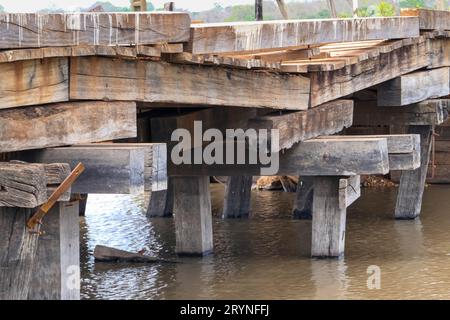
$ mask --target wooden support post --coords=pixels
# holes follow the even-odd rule
[[[33,300],[80,300],[80,268],[79,245],[79,224],[78,220],[79,212],[78,200],[71,202],[60,202],[55,205],[45,217],[41,229],[46,232],[39,239],[33,271],[30,289],[28,293],[28,299]]]
[[[296,219],[308,219],[308,220],[312,218],[313,193],[313,181],[314,181],[313,177],[304,176],[299,178],[299,182],[297,186],[297,190],[296,195],[293,212],[293,218]]]
[[[213,235],[212,226],[211,203],[209,187],[209,176],[189,177],[185,176],[183,177],[173,177],[174,195],[174,209],[176,236],[176,252],[181,255],[198,255],[203,256],[213,252]]]
[[[84,217],[85,215],[88,198],[88,194],[73,194],[71,200],[75,201],[75,200],[79,202],[79,215],[80,217]]]
[[[243,218],[248,217],[250,212],[251,202],[251,190],[253,178],[252,176],[230,176],[227,181],[225,189],[224,205],[223,212],[223,218]]]
[[[36,252],[39,237],[38,234],[29,232],[26,226],[26,222],[29,218],[34,213],[34,209],[15,208],[8,208],[0,207],[0,270],[0,300],[23,300],[27,299],[32,276],[33,266],[35,262]]]
[[[411,171],[402,171],[396,205],[395,212],[395,218],[400,219],[415,219],[420,213],[428,165],[431,149],[432,126],[425,125],[423,126],[409,126],[408,131],[411,133],[420,134],[421,142],[421,146],[420,167]]]
[[[341,178],[336,176],[325,176],[323,177],[314,177],[313,217],[312,226],[312,246],[311,253],[312,257],[339,257],[343,255],[345,242],[346,210],[347,202],[340,191],[341,184],[345,184]]]
[[[155,217],[171,217],[173,214],[174,197],[173,192],[173,179],[169,177],[167,180],[167,186],[165,189],[157,190],[152,190],[150,196],[149,203],[146,215],[150,218]]]
[[[255,20],[260,21],[264,20],[263,19],[263,0],[255,0]]]

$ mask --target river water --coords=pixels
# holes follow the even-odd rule
[[[90,195],[85,218],[81,218],[81,237],[82,299],[407,299],[450,299],[450,186],[431,186],[426,188],[421,218],[414,221],[397,221],[392,218],[397,189],[381,188],[364,189],[361,198],[348,209],[345,259],[310,259],[311,221],[291,220],[291,211],[295,193],[252,191],[252,213],[250,219],[224,220],[220,219],[223,195],[223,186],[217,184],[212,186],[213,223],[215,255],[204,258],[183,258],[180,264],[131,265],[94,263],[92,253],[96,243],[133,251],[145,248],[149,254],[161,257],[175,258],[175,241],[173,220],[169,218],[147,219],[143,211],[143,199],[138,197],[110,195]],[[381,272],[380,289],[369,289],[367,285],[369,266],[377,266]]]

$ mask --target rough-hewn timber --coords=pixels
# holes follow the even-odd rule
[[[282,114],[269,114],[255,119],[251,119],[248,124],[249,128],[270,130],[275,129],[279,130],[279,147],[277,151],[290,148],[296,143],[302,141],[324,135],[331,135],[351,126],[353,119],[353,100],[337,100],[304,111],[294,112],[289,112]]]
[[[82,162],[86,168],[83,173],[72,186],[72,193],[89,193],[124,194],[138,194],[144,192],[144,173],[146,153],[145,148],[137,147],[95,147],[73,147],[51,148],[27,152],[24,156],[27,160],[40,163],[46,163],[61,162],[70,164],[71,168],[75,167],[77,163]]]
[[[333,71],[310,72],[311,86],[311,106],[317,106],[328,101],[334,100],[392,79],[415,70],[428,66],[429,60],[426,39],[422,37],[416,39],[417,41],[407,46],[403,46],[369,59],[353,65],[348,65],[341,69]]]
[[[304,110],[308,108],[309,102],[310,83],[308,78],[300,75],[278,74],[217,67],[170,64],[162,62],[125,60],[96,57],[79,57],[71,59],[70,92],[70,99],[93,100],[122,100],[180,104],[255,107],[264,107],[278,109]]]
[[[69,97],[69,66],[67,58],[56,57],[39,60],[18,61],[13,63],[0,63],[0,74],[2,74],[0,81],[0,109],[31,105],[36,105],[56,102],[67,101]]]
[[[419,36],[419,23],[417,17],[385,17],[380,18],[335,19],[317,20],[295,20],[250,22],[195,24],[191,26],[190,52],[199,54],[257,50],[319,44],[321,43],[403,38],[415,37]]]
[[[275,175],[306,175],[310,176],[335,174],[340,175],[375,174],[386,174],[389,170],[387,143],[386,138],[355,138],[347,137],[341,140],[331,137],[328,139],[311,139],[295,145],[291,148],[279,154],[279,170]],[[204,175],[225,176],[248,175],[261,175],[261,168],[264,166],[247,164],[243,165],[236,164],[210,165],[202,164],[198,165],[192,164],[186,164],[176,165],[170,161],[168,163],[169,175]]]
[[[136,105],[132,102],[91,102],[74,102],[55,104],[36,107],[16,108],[8,110],[0,110],[0,152],[6,152],[49,147],[101,141],[135,137],[137,132],[136,125]]]
[[[211,216],[211,203],[209,187],[209,177],[205,176],[201,177],[174,177],[174,208],[176,239],[176,251],[178,254],[191,255],[207,255],[213,251],[212,214]]]
[[[250,212],[251,204],[251,192],[253,177],[251,176],[232,176],[227,178],[227,182],[225,188],[225,192],[222,218],[241,218],[248,217]]]
[[[412,9],[406,8],[401,10],[401,16],[417,16],[419,19],[419,28],[422,30],[450,30],[450,11],[444,11],[424,9]]]
[[[163,42],[186,42],[189,38],[190,19],[188,13],[170,13],[166,12],[150,13],[60,13],[50,14],[28,13],[0,13],[0,49],[82,45],[122,45],[155,44]]]
[[[449,95],[450,93],[450,67],[444,67],[435,69],[423,71],[418,71],[404,75],[383,83],[378,86],[377,102],[379,106],[403,106],[423,101],[427,99],[437,98]]]
[[[46,232],[39,239],[35,261],[33,265],[33,276],[30,285],[30,289],[28,293],[28,299],[33,300],[80,300],[80,261],[79,244],[78,201],[71,202],[60,202],[55,205],[46,216],[43,222],[44,224],[41,228]]]
[[[450,106],[450,99],[433,99],[406,106],[379,108],[375,100],[365,101],[356,100],[355,102],[353,124],[359,126],[374,126],[397,125],[441,125],[448,117]]]

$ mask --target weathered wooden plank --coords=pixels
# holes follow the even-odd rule
[[[5,163],[0,163],[0,207],[4,206],[11,207],[36,208],[47,200],[47,185],[45,169],[43,165],[29,164]]]
[[[314,177],[314,192],[313,207],[312,230],[312,240],[311,257],[340,257],[344,254],[346,221],[346,208],[341,208],[340,203],[340,194],[339,190],[341,177],[335,176],[326,176],[324,177]]]
[[[420,167],[412,171],[403,171],[401,175],[400,182],[395,211],[395,217],[398,219],[414,219],[420,214],[424,189],[431,149],[431,140],[432,126],[410,126],[408,130],[411,133],[420,134],[421,139],[421,144]]]
[[[437,68],[441,67],[450,66],[450,54],[447,53],[450,52],[450,40],[447,38],[438,38],[434,39],[430,39],[428,42],[429,68]]]
[[[335,174],[348,176],[362,174],[385,174],[389,171],[388,150],[386,138],[349,138],[340,140],[335,138],[325,139],[311,139],[295,145],[279,155],[279,170],[273,175],[303,175],[312,176],[319,175],[323,176]],[[261,169],[269,167],[269,165],[254,164],[213,164],[209,165],[205,164],[174,164],[171,158],[168,162],[169,175],[173,176],[196,175],[231,176],[242,175],[261,175]],[[277,165],[274,160],[270,165]],[[277,159],[273,155],[272,160]],[[224,158],[226,156],[225,149],[224,151]]]
[[[189,38],[190,19],[188,13],[162,12],[154,13],[147,12],[143,13],[61,13],[50,14],[30,13],[0,13],[0,48],[24,48],[81,45],[122,45],[155,44],[163,42],[186,42]]]
[[[364,126],[398,125],[441,125],[448,117],[450,106],[450,99],[433,99],[406,106],[402,106],[379,108],[375,100],[367,101],[355,101],[353,120],[353,125]]]
[[[178,254],[191,255],[206,255],[213,252],[213,247],[212,218],[211,211],[211,204],[209,186],[209,177],[178,177],[174,178],[174,210],[176,238],[176,251]]]
[[[229,69],[218,67],[183,65],[152,61],[140,61],[113,59],[97,57],[78,57],[71,59],[70,92],[70,99],[93,100],[125,100],[180,104],[235,106],[250,107],[263,107],[281,109],[303,110],[308,108],[310,87],[309,79],[300,75],[293,75],[258,72],[247,70]]]
[[[145,191],[159,190],[163,190],[167,188],[166,151],[167,153],[165,144],[159,143],[117,143],[106,142],[102,143],[78,144],[72,147],[90,148],[88,147],[112,149],[119,148],[131,148],[129,149],[143,148],[145,152],[144,169]]]
[[[213,53],[256,50],[271,48],[281,48],[335,42],[345,42],[366,40],[406,38],[419,36],[419,22],[417,17],[386,17],[380,18],[335,19],[317,20],[296,20],[251,22],[195,24],[191,26],[190,52],[195,53]]]
[[[32,276],[33,266],[35,259],[39,235],[35,233],[30,233],[26,225],[27,220],[34,214],[35,209],[11,208],[0,208],[0,236],[0,300],[27,300]]]
[[[360,182],[360,175],[355,175],[357,176],[352,176],[348,178],[343,178],[339,179],[339,209],[344,210],[360,197],[361,193]]]
[[[419,28],[422,30],[450,30],[450,12],[441,10],[419,9],[415,9],[405,8],[401,10],[401,16],[417,16],[419,19]]]
[[[46,216],[42,228],[46,232],[39,237],[35,261],[33,265],[33,274],[28,295],[29,300],[80,300],[80,269],[79,244],[78,201],[73,202],[63,203],[56,204]]]
[[[48,147],[101,141],[135,137],[137,132],[136,125],[136,104],[132,102],[92,102],[73,102],[41,106],[37,107],[17,108],[5,110],[0,110],[0,152],[7,152]]]
[[[69,81],[68,58],[49,58],[41,60],[18,61],[13,63],[0,63],[0,74],[2,74],[0,81],[0,109],[20,106],[35,105],[56,102],[67,101],[69,93]]]
[[[83,173],[72,186],[72,193],[95,193],[118,194],[136,194],[144,192],[144,174],[145,152],[144,148],[116,147],[64,147],[60,148],[49,148],[41,150],[31,151],[24,154],[24,158],[30,161],[41,163],[49,163],[58,162],[67,163],[73,168],[80,162],[84,163],[85,169]]]
[[[222,218],[241,218],[248,217],[250,212],[251,202],[251,192],[253,177],[251,176],[232,176],[227,178],[227,182],[225,188],[225,193],[224,200],[223,211]]]
[[[423,101],[429,99],[437,98],[449,95],[450,93],[450,68],[448,67],[441,68],[423,71],[418,71],[398,77],[389,81],[385,82],[378,86],[378,97],[377,102],[379,106],[403,106]]]
[[[331,135],[351,126],[353,119],[353,100],[338,100],[327,103],[308,110],[296,112],[290,112],[282,114],[269,114],[255,119],[251,119],[248,123],[248,128],[263,129],[269,130],[274,129],[279,130],[279,150],[291,148],[296,143],[302,141],[324,135]]]
[[[401,47],[375,57],[350,66],[347,66],[339,70],[323,72],[314,72],[310,73],[311,85],[311,105],[316,106],[354,93],[392,79],[415,70],[428,66],[429,60],[426,38],[420,37],[418,42],[410,45]]]

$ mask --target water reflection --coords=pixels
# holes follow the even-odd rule
[[[413,221],[396,221],[392,218],[397,189],[365,189],[361,198],[348,211],[346,239],[346,258],[339,260],[310,259],[311,221],[291,220],[291,209],[295,194],[276,192],[252,192],[252,214],[249,220],[220,220],[223,195],[223,187],[214,184],[212,196],[215,255],[204,259],[188,258],[177,264],[134,265],[120,264],[95,264],[91,255],[96,244],[102,244],[128,250],[135,251],[145,248],[149,254],[165,257],[174,257],[175,241],[173,219],[147,219],[143,213],[144,200],[138,197],[102,195],[90,195],[86,215],[81,221],[82,249],[82,298],[87,299],[355,299],[450,298],[450,237],[449,231],[450,186],[434,186],[426,189],[421,219]],[[367,268],[372,264],[381,268],[381,290],[367,289]]]

